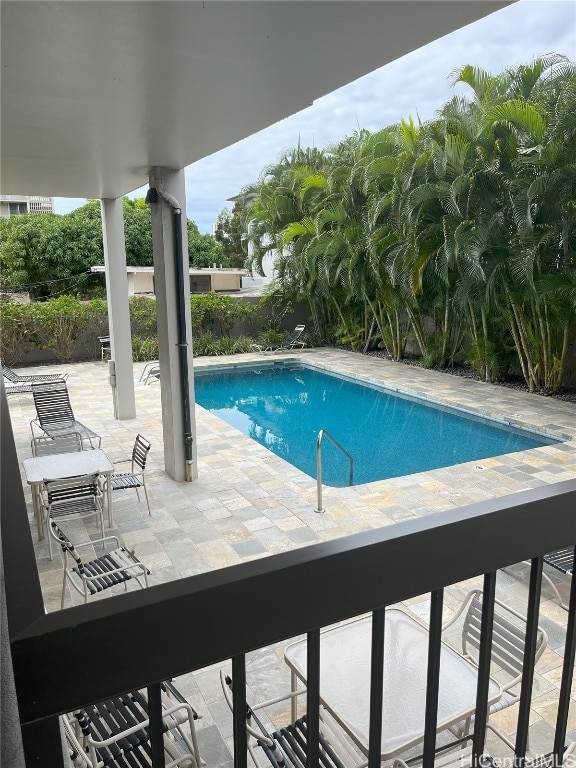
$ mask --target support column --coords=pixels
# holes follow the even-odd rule
[[[115,361],[116,387],[114,402],[114,415],[118,420],[135,418],[136,413],[129,306],[122,198],[102,199],[101,206],[109,328],[111,340],[111,359]]]
[[[184,169],[174,170],[163,168],[154,168],[150,173],[150,188],[158,191],[156,202],[151,202],[156,304],[159,349],[165,471],[178,482],[197,477],[197,460],[191,319],[186,206]],[[179,341],[178,290],[179,278],[183,286],[185,336],[187,345],[185,349],[189,373],[187,391],[190,407],[192,446],[192,463],[191,472],[187,477],[186,464],[184,414],[185,389],[182,374]],[[178,203],[182,212],[181,236],[183,256],[182,262],[176,267],[174,228],[174,209],[162,195],[162,191]]]

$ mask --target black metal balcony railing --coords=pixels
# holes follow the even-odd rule
[[[27,765],[62,766],[57,715],[138,688],[149,687],[151,705],[158,700],[158,682],[233,658],[235,767],[246,766],[245,695],[245,653],[305,633],[309,640],[307,704],[310,740],[319,729],[319,628],[365,613],[373,613],[372,671],[369,767],[379,766],[382,695],[382,664],[385,606],[429,592],[432,598],[423,764],[429,768],[434,760],[443,587],[484,574],[482,637],[473,750],[482,752],[490,658],[491,616],[496,570],[531,558],[526,647],[516,743],[520,765],[525,754],[534,664],[534,648],[539,606],[543,553],[576,543],[576,481],[569,481],[360,534],[45,615],[6,400],[2,395],[2,457],[1,524],[9,627],[14,671]],[[556,765],[561,765],[566,732],[576,644],[576,589],[571,590],[554,747]],[[151,726],[155,768],[164,768],[159,706]],[[318,752],[310,749],[308,768],[318,766]]]

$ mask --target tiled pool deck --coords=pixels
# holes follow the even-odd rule
[[[174,482],[163,470],[162,431],[159,382],[144,385],[138,381],[143,364],[135,365],[137,419],[114,421],[106,365],[90,363],[50,366],[50,371],[69,371],[68,386],[76,417],[102,436],[102,447],[113,461],[129,457],[136,433],[140,432],[153,442],[147,476],[152,512],[151,518],[134,493],[114,494],[115,533],[152,569],[152,583],[160,583],[365,530],[576,477],[576,405],[353,353],[329,349],[314,349],[297,356],[303,363],[380,384],[405,393],[566,439],[563,443],[350,488],[324,488],[324,514],[316,514],[316,482],[200,407],[196,408],[199,479],[190,484]],[[535,752],[551,749],[556,692],[560,677],[566,613],[552,598],[550,590],[544,585],[541,624],[549,634],[549,646],[537,667],[531,722],[531,747]],[[201,740],[210,766],[230,765],[231,718],[221,693],[216,669],[199,671],[180,680],[178,684],[201,714]],[[261,701],[288,689],[288,676],[281,659],[281,647],[251,654],[247,665],[252,698]],[[56,610],[60,606],[61,567],[58,559],[48,560],[46,543],[35,543],[47,611]],[[30,456],[29,423],[35,414],[31,397],[14,396],[9,399],[19,458]],[[527,593],[527,568],[518,565],[517,574],[499,573],[498,596],[522,612]],[[195,360],[196,368],[270,361],[271,357],[250,354]],[[517,707],[509,708],[494,718],[507,732],[514,732]],[[456,605],[473,582],[448,589],[445,600],[448,611]],[[411,600],[411,609],[421,615],[427,614],[427,598]],[[75,539],[96,533],[96,529],[75,525]],[[571,738],[576,737],[576,710],[572,707],[570,719]],[[25,485],[31,520],[30,489]],[[69,595],[67,605],[77,598]]]

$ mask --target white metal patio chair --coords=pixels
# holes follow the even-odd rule
[[[148,704],[145,690],[137,690],[94,705],[90,705],[61,717],[71,762],[77,768],[152,768]],[[160,685],[163,717],[165,768],[199,768],[204,764],[200,757],[194,721],[200,717],[171,682],[165,682]]]
[[[514,745],[503,732],[490,722],[490,715],[513,705],[520,700],[520,687],[523,670],[523,663],[526,635],[526,617],[500,601],[496,599],[493,621],[493,631],[491,653],[492,671],[499,680],[502,691],[500,699],[490,706],[487,726],[513,750]],[[468,593],[455,613],[443,626],[443,631],[453,625],[466,610],[462,627],[461,642],[461,649],[464,656],[477,666],[480,641],[482,610],[482,590],[476,588]],[[539,626],[537,630],[535,663],[540,659],[548,643],[547,633]],[[454,726],[450,730],[460,738],[466,735],[470,732],[471,718]]]
[[[41,494],[42,514],[42,523],[46,528],[46,533],[48,540],[50,560],[52,558],[52,550],[50,530],[51,522],[63,519],[85,519],[93,517],[99,521],[102,541],[104,536],[102,492],[99,486],[99,475],[97,474],[82,475],[56,479],[44,479],[44,486]]]
[[[32,392],[38,418],[32,420],[30,424],[33,439],[36,435],[35,427],[50,437],[56,437],[75,432],[81,435],[83,441],[87,440],[92,448],[95,440],[100,448],[101,444],[101,437],[83,424],[75,419],[68,393],[66,381],[32,384]]]
[[[101,356],[101,361],[104,362],[106,356],[111,357],[111,337],[108,335],[99,337],[98,338],[100,344]]]
[[[32,456],[40,456],[82,451],[82,436],[76,432],[72,432],[67,434],[52,438],[46,435],[33,437],[31,441]]]
[[[124,472],[116,472],[111,474],[112,491],[135,489],[139,500],[139,488],[143,488],[149,513],[151,515],[149,499],[145,481],[145,472],[146,464],[151,445],[142,435],[138,434],[134,444],[131,459],[114,462],[116,464],[131,462],[131,470]],[[102,490],[105,495],[107,491],[108,478],[104,476],[102,482],[103,483]]]
[[[61,608],[64,608],[67,583],[84,597],[86,603],[89,597],[121,584],[127,589],[128,581],[133,580],[142,588],[147,587],[150,571],[132,552],[121,546],[117,536],[108,536],[96,540],[74,545],[57,524],[52,521],[49,526],[50,534],[60,547],[63,566],[63,581],[61,599]],[[85,547],[93,547],[101,543],[104,548],[108,542],[115,542],[114,550],[85,562],[77,551]],[[74,564],[68,568],[68,557]]]
[[[260,757],[264,757],[273,768],[301,768],[306,765],[306,758],[308,749],[307,736],[307,714],[283,727],[271,732],[264,724],[256,712],[306,693],[306,689],[302,688],[282,696],[251,706],[247,705],[246,722],[248,752],[256,768],[262,768]],[[345,737],[338,725],[324,708],[320,706],[320,738],[319,743],[321,768],[361,768],[367,765],[366,760]],[[232,680],[224,671],[220,669],[220,680],[225,699],[229,707],[233,712]]]

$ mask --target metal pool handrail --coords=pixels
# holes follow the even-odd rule
[[[322,500],[322,441],[325,435],[348,459],[350,466],[350,472],[349,485],[353,485],[354,467],[354,459],[327,430],[321,429],[318,434],[316,449],[317,477],[317,491],[318,503],[315,511],[319,513],[324,512]]]

